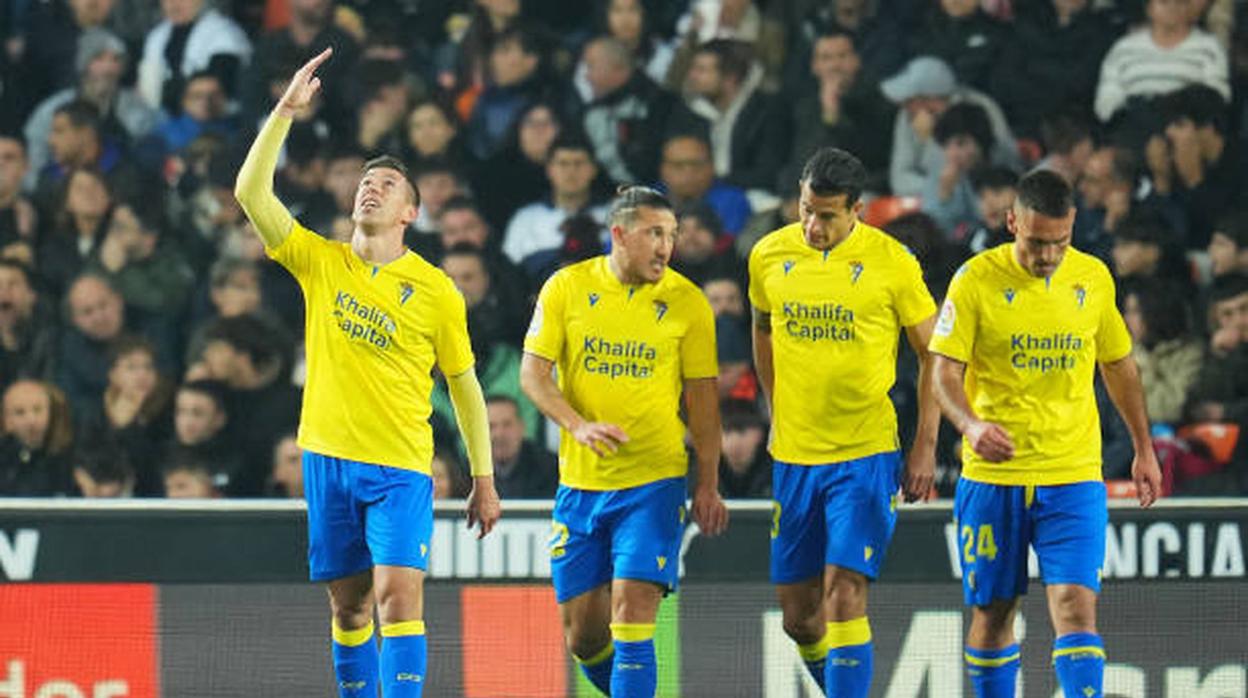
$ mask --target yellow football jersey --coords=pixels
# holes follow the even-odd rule
[[[1012,460],[994,464],[981,459],[964,440],[962,448],[963,476],[974,481],[1006,485],[1052,485],[1101,480],[1101,433],[1093,385],[1095,364],[1118,361],[1131,353],[1131,338],[1116,307],[1115,285],[1108,269],[1097,259],[1070,247],[1055,273],[1047,279],[1034,277],[1016,261],[1013,244],[1005,244],[976,255],[956,273],[934,331],[930,350],[967,364],[965,384],[970,405],[980,419],[1001,425],[1011,436],[1016,450]]]
[[[303,449],[331,456],[429,473],[432,454],[432,431],[428,421],[431,411],[432,370],[435,364],[445,375],[457,375],[472,368],[474,361],[466,325],[464,299],[445,274],[411,251],[385,266],[374,266],[359,258],[347,243],[329,242],[296,223],[280,246],[268,250],[269,255],[289,270],[302,287],[305,299],[307,371],[298,441]]]
[[[601,458],[566,432],[561,434],[559,454],[561,484],[590,491],[623,489],[686,474],[688,464],[684,444],[685,426],[678,415],[684,380],[718,377],[713,313],[702,291],[686,278],[669,268],[655,284],[625,285],[609,269],[607,257],[601,256],[563,268],[544,284],[525,342],[525,351],[556,363],[560,388],[570,405],[587,421],[616,424],[630,437],[616,453]]]
[[[812,465],[846,461],[898,449],[896,413],[887,393],[894,383],[898,340],[902,328],[916,325],[935,314],[935,305],[924,282],[918,262],[908,249],[887,234],[859,221],[847,238],[829,251],[816,250],[805,242],[801,224],[792,224],[768,234],[752,250],[749,262],[751,304],[771,316],[774,373],[773,424],[770,447],[773,458],[786,463]]]

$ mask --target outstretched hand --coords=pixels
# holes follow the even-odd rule
[[[315,76],[315,72],[320,65],[330,58],[333,51],[332,47],[326,49],[303,65],[294,75],[276,108],[277,112],[284,116],[293,118],[296,114],[308,106],[319,89],[321,84],[320,78]]]

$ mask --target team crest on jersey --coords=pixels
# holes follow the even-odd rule
[[[783,263],[783,273],[787,276],[796,263],[792,260],[785,260]]]
[[[668,309],[667,305],[664,301],[655,300],[653,303],[656,315],[656,323],[662,320]]]
[[[590,307],[594,307],[596,305],[600,298],[599,294],[590,292],[588,295],[588,302]]]
[[[849,264],[851,275],[851,285],[856,283],[859,279],[863,271],[863,266],[862,262],[856,260],[849,262]]]
[[[1084,308],[1087,293],[1085,288],[1079,284],[1073,286],[1075,298],[1080,308]]]
[[[413,286],[407,282],[401,282],[399,289],[399,301],[401,306],[405,304],[415,292]]]
[[[1011,288],[1006,288],[1002,291],[1007,304],[1012,304],[1016,294],[1015,289]]]

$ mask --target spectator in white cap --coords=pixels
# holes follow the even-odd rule
[[[894,195],[921,196],[932,172],[940,172],[943,166],[943,152],[933,137],[936,120],[950,105],[966,102],[981,107],[987,113],[995,142],[990,157],[992,163],[1021,170],[1022,164],[1015,138],[999,105],[987,95],[958,83],[951,68],[942,60],[929,56],[920,56],[913,59],[898,73],[881,83],[881,90],[888,99],[900,106],[895,121],[890,168],[890,185]]]
[[[24,128],[24,134],[29,150],[29,166],[26,184],[27,189],[33,188],[38,174],[49,161],[48,138],[55,111],[61,106],[77,99],[83,99],[97,108],[102,117],[105,131],[124,137],[123,140],[136,141],[147,135],[156,125],[159,115],[144,102],[135,90],[122,87],[120,83],[126,71],[128,55],[125,43],[109,30],[93,28],[82,33],[78,41],[75,62],[77,85],[57,92],[42,101],[28,119]]]

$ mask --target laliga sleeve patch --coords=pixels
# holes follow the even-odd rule
[[[527,336],[535,337],[540,333],[543,320],[543,310],[542,306],[539,302],[535,308],[530,324],[527,331]]]
[[[952,299],[946,299],[943,305],[938,319],[933,332],[938,336],[949,336],[953,331],[956,319],[956,309]]]

